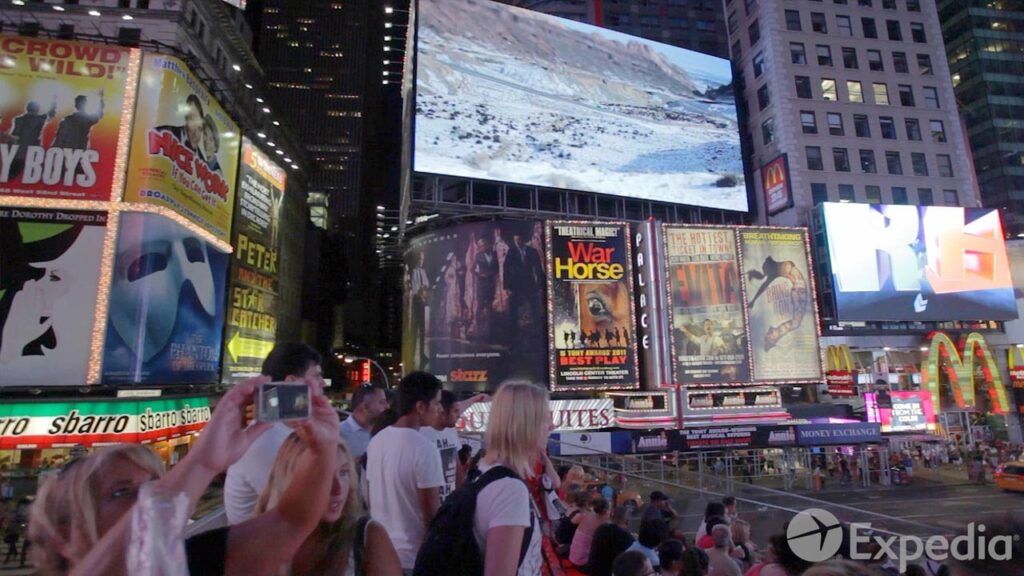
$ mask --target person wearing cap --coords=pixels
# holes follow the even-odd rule
[[[650,493],[650,504],[643,514],[642,521],[651,520],[657,520],[663,522],[666,528],[671,528],[672,522],[678,518],[679,514],[674,509],[667,495],[663,491],[656,490]]]

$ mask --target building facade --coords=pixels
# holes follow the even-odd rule
[[[725,3],[731,55],[741,93],[740,116],[752,152],[751,163],[759,220],[774,225],[809,225],[812,206],[824,201],[900,204],[977,206],[978,198],[973,168],[958,112],[935,4],[913,0],[852,0],[841,2],[795,2],[791,0],[730,0]],[[791,201],[780,203],[771,214],[765,204],[762,169],[785,154]]]
[[[964,118],[972,150],[982,202],[985,206],[1002,209],[1007,235],[1014,236],[1024,232],[1024,126],[1020,123],[1024,113],[1024,3],[1019,0],[987,1],[946,0],[937,3],[947,50],[949,65],[956,96]]]

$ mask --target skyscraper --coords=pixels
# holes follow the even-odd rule
[[[1021,0],[945,0],[937,3],[956,97],[964,118],[972,150],[982,202],[985,206],[1002,209],[1008,235],[1024,233],[1024,127],[1020,124],[1024,113],[1024,5]]]

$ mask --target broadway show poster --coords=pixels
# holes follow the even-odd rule
[[[0,207],[0,386],[80,386],[86,382],[107,217],[106,213]]]
[[[228,257],[191,231],[161,215],[146,213],[124,213],[121,217],[110,294],[109,318],[104,352],[103,381],[108,384],[139,384],[215,383],[219,373],[224,324],[225,285]]]
[[[279,245],[278,241],[281,203],[286,189],[286,172],[247,139],[243,139],[242,154],[232,237],[235,250],[232,256],[227,318],[226,344],[224,354],[223,382],[233,383],[260,374],[263,360],[274,345],[277,323],[276,307]]]
[[[404,287],[403,360],[405,371],[425,370],[434,374],[453,389],[493,389],[508,379],[522,379],[546,384],[545,359],[547,355],[543,224],[538,221],[491,221],[462,224],[419,235],[411,240],[405,255]]]
[[[129,118],[121,112],[134,104],[125,101],[127,86],[134,86],[137,74],[138,51],[122,47],[48,39],[0,35],[0,186],[0,198],[8,195],[55,199],[107,201],[111,199],[120,129]]]
[[[734,229],[666,226],[664,231],[668,269],[667,273],[672,325],[672,357],[675,383],[684,385],[719,384],[750,382],[746,333],[736,250]]]
[[[753,381],[821,381],[821,366],[813,283],[810,275],[805,230],[776,228],[742,228],[737,231],[739,243],[749,329],[748,335],[752,356]]]
[[[201,83],[178,58],[147,53],[143,60],[138,101],[133,130],[125,198],[128,202],[146,202],[175,210],[227,242],[231,227],[240,141],[238,127]]]
[[[556,221],[548,224],[548,257],[551,270],[549,289],[549,305],[551,337],[550,365],[552,390],[600,389],[607,390],[639,388],[629,229],[628,224]]]

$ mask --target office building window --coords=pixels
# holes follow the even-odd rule
[[[878,105],[889,105],[890,103],[886,83],[873,83],[874,102]]]
[[[833,148],[832,151],[835,171],[842,172],[850,172],[851,168],[850,167],[848,152],[846,148]]]
[[[877,169],[873,150],[867,150],[861,149],[859,152],[861,167],[862,171],[866,173],[876,173]]]
[[[924,99],[927,107],[939,110],[940,106],[936,87],[923,87]]]
[[[909,73],[908,61],[905,53],[901,52],[893,52],[892,56],[893,60],[893,66],[894,70],[898,73]]]
[[[911,107],[915,106],[913,91],[911,85],[898,85],[898,91],[900,103],[903,106]]]
[[[934,204],[933,194],[932,189],[928,188],[917,188],[918,204],[924,206],[929,206]]]
[[[817,62],[819,66],[832,66],[832,59],[830,47],[826,45],[816,45]]]
[[[936,157],[937,159],[938,173],[940,177],[952,177],[954,176],[951,159],[951,155],[940,154]]]
[[[901,159],[899,152],[892,151],[885,152],[888,173],[891,175],[903,175]]]
[[[746,15],[750,15],[752,11],[756,10],[757,4],[757,0],[745,0],[745,9]]]
[[[760,37],[760,33],[759,20],[755,19],[752,24],[748,28],[748,35],[750,46],[754,45],[759,41]]]
[[[912,37],[913,42],[918,43],[927,43],[926,35],[923,23],[911,23],[910,26]]]
[[[849,16],[837,15],[836,19],[838,34],[844,37],[853,37],[851,18]]]
[[[838,186],[839,198],[840,202],[846,203],[855,201],[855,193],[854,186],[849,184],[839,184]]]
[[[902,41],[902,37],[900,25],[899,21],[893,20],[887,20],[886,24],[888,39],[892,41]]]
[[[742,58],[741,42],[737,39],[733,44],[731,48],[731,57],[733,62],[738,63]]]
[[[837,101],[837,96],[836,81],[833,79],[823,78],[821,81],[822,99],[829,101]]]
[[[919,0],[906,0],[906,4],[908,12],[920,12],[921,9]]]
[[[917,54],[917,63],[920,75],[932,75],[933,73],[931,61],[929,55],[925,54]]]
[[[759,110],[764,110],[770,103],[769,93],[767,83],[758,89],[757,93],[757,97],[759,108]]]
[[[796,91],[798,98],[810,99],[812,96],[810,78],[805,76],[796,76],[795,79]]]
[[[887,117],[883,116],[879,118],[881,135],[883,139],[897,139],[895,124],[893,117]]]
[[[908,140],[919,141],[922,139],[919,121],[917,119],[907,118],[905,121],[905,127]]]
[[[861,18],[862,30],[864,37],[870,39],[875,39],[878,37],[877,32],[875,21],[873,18]]]
[[[858,0],[858,6],[867,7],[871,7],[872,5],[872,0]]]
[[[868,203],[877,204],[882,204],[881,192],[881,188],[876,185],[865,185],[865,197]]]
[[[882,0],[881,2],[883,9],[896,10],[896,0]]]
[[[867,57],[869,65],[869,69],[873,71],[884,71],[884,66],[881,53],[879,50],[872,50],[868,49],[867,52]]]
[[[930,120],[929,124],[930,126],[930,131],[933,142],[940,143],[945,143],[947,140],[944,128],[944,123],[940,120]]]
[[[950,206],[959,206],[960,204],[957,190],[943,190],[943,196],[945,205]]]
[[[911,153],[913,173],[917,176],[928,176],[928,169],[926,157],[924,153],[919,153],[915,152]]]
[[[728,15],[727,21],[727,25],[728,31],[731,34],[735,33],[738,25],[738,18],[737,13],[734,11]]]
[[[817,134],[818,132],[815,113],[812,111],[800,111],[800,117],[802,128],[802,132],[806,134]]]
[[[858,65],[857,54],[855,48],[849,47],[843,47],[842,52],[844,67],[848,69],[858,69]]]
[[[814,146],[805,147],[807,164],[807,168],[810,170],[814,170],[819,171],[824,170],[823,161],[820,147]]]
[[[762,123],[762,136],[763,144],[767,145],[773,142],[775,133],[774,124],[773,118],[769,118]]]
[[[831,113],[827,113],[827,122],[830,135],[840,136],[844,136],[844,128],[841,114],[837,113]]]
[[[811,15],[812,30],[819,33],[826,34],[828,33],[826,18],[824,13],[820,13],[812,12]]]
[[[801,65],[806,64],[805,46],[801,43],[790,43],[791,63]]]
[[[864,102],[861,82],[857,81],[845,81],[850,102],[859,103]]]
[[[908,196],[907,191],[905,187],[892,187],[891,191],[893,204],[902,205],[908,204]]]
[[[786,29],[792,31],[801,31],[802,29],[800,15],[799,11],[795,10],[786,10],[785,13]]]
[[[811,183],[812,202],[815,205],[829,201],[828,200],[827,186],[823,183]]]
[[[871,134],[867,115],[855,114],[853,117],[855,132],[856,137],[870,138]]]
[[[759,51],[752,59],[753,69],[755,79],[756,78],[760,77],[765,70],[765,61],[763,53]]]

